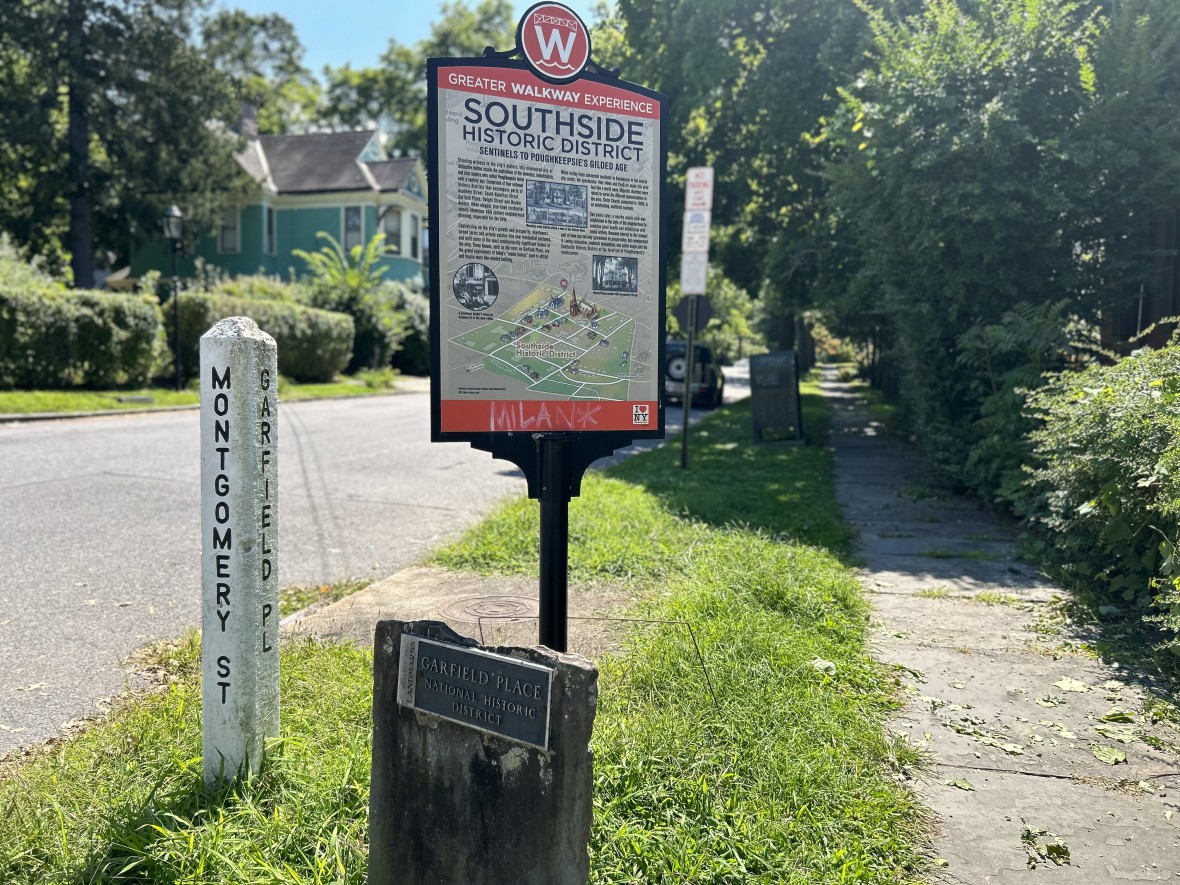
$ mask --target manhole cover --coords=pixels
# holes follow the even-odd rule
[[[509,621],[534,619],[538,617],[538,604],[535,598],[520,596],[479,596],[462,598],[447,603],[440,608],[440,614],[443,618],[460,622],[477,623],[483,618],[492,618]]]

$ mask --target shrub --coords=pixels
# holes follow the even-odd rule
[[[148,382],[163,361],[164,347],[159,305],[152,296],[65,290],[51,283],[40,281],[24,285],[0,284],[0,389],[110,388],[142,385]]]
[[[425,376],[430,374],[430,346],[429,323],[430,313],[429,298],[422,294],[405,289],[404,300],[401,306],[408,319],[408,332],[400,348],[393,354],[392,365],[401,372],[410,375]]]
[[[206,293],[234,298],[243,298],[301,304],[306,304],[309,293],[300,285],[283,281],[277,277],[258,274],[217,280],[205,288]]]
[[[1029,395],[1029,404],[1041,424],[1031,435],[1036,465],[1016,502],[1033,524],[1043,528],[1064,572],[1092,584],[1118,601],[1145,610],[1154,602],[1158,610],[1153,617],[1175,632],[1180,629],[1180,565],[1177,561],[1177,546],[1180,542],[1180,342],[1160,350],[1139,352],[1113,366],[1093,366],[1083,371],[1056,376],[1046,387]]]
[[[365,247],[355,246],[346,253],[338,241],[325,232],[319,232],[316,237],[326,240],[328,245],[313,253],[296,248],[292,254],[305,260],[311,272],[309,284],[311,303],[317,307],[346,313],[353,317],[356,327],[356,338],[348,370],[352,372],[366,368],[380,368],[390,364],[391,358],[400,345],[408,329],[408,317],[400,308],[406,297],[406,288],[400,284],[380,280],[386,269],[380,265],[384,234],[376,234]]]
[[[195,377],[199,367],[199,339],[216,321],[233,316],[247,316],[275,339],[278,347],[278,367],[281,374],[300,381],[329,381],[348,364],[352,351],[354,328],[353,320],[346,315],[275,300],[236,298],[196,292],[183,292],[179,295],[182,368],[185,377]],[[170,309],[165,312],[171,341],[173,316]]]

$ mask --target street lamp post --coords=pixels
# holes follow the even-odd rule
[[[175,386],[178,391],[182,389],[183,383],[180,342],[179,279],[179,257],[183,235],[183,216],[177,205],[173,204],[162,214],[162,225],[166,238],[172,242],[172,301],[174,325],[174,346]]]

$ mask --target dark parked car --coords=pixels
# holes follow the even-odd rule
[[[707,408],[714,408],[722,403],[724,378],[711,349],[706,345],[696,344],[694,350],[692,397],[693,405],[701,405]],[[687,351],[686,342],[669,340],[666,344],[664,390],[666,399],[683,401],[685,393],[685,380],[687,372]]]

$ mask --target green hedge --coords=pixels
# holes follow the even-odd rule
[[[1151,617],[1175,632],[1180,628],[1180,562],[1176,556],[1180,538],[1180,342],[1163,349],[1137,353],[1112,366],[1094,366],[1080,372],[1059,375],[1047,386],[1029,395],[1029,403],[1041,424],[1032,434],[1034,469],[1015,505],[1043,530],[1062,568],[1086,586],[1104,592],[1116,605],[1146,610],[1155,603]]]
[[[145,385],[158,369],[164,354],[160,311],[155,297],[61,289],[51,284],[23,286],[0,285],[0,389],[112,388]]]
[[[347,315],[274,300],[256,300],[182,291],[179,302],[181,340],[182,370],[186,378],[196,377],[199,365],[199,339],[216,321],[233,316],[245,316],[252,319],[276,340],[278,351],[278,367],[281,374],[299,381],[329,381],[348,365],[352,352],[354,332],[354,320]],[[173,308],[167,304],[164,311],[170,342],[173,332]]]

